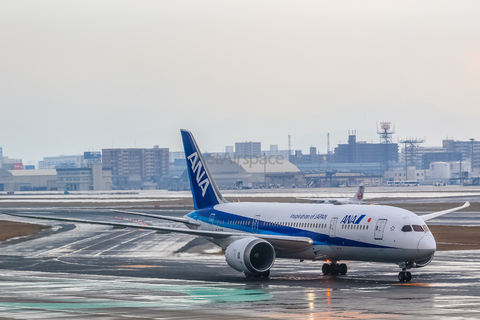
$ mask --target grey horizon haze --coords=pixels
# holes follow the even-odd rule
[[[376,128],[383,120],[395,123],[394,141],[408,137],[426,138],[426,145],[439,145],[447,136],[457,140],[480,139],[480,1],[117,1],[4,1],[0,1],[0,145],[5,156],[24,159],[24,163],[41,160],[45,156],[69,155],[105,148],[150,147],[157,145],[176,151],[182,150],[180,127],[192,131],[202,150],[220,151],[238,141],[261,141],[264,150],[271,144],[278,144],[280,149],[287,149],[287,135],[292,135],[292,148],[306,151],[311,145],[325,153],[328,132],[331,146],[347,142],[348,130],[356,130],[357,141],[378,142]]]

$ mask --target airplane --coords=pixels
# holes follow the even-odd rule
[[[186,228],[151,226],[141,226],[145,230],[154,230],[160,233],[177,233],[201,236],[224,249],[227,265],[249,277],[269,277],[276,258],[287,259],[325,261],[321,272],[325,275],[346,275],[348,266],[342,261],[359,261],[397,264],[401,269],[398,275],[399,282],[412,280],[410,269],[424,267],[432,261],[436,248],[436,242],[425,222],[443,215],[468,207],[470,202],[458,207],[421,216],[404,209],[381,205],[278,203],[229,202],[223,197],[210,172],[197,144],[189,131],[181,130],[194,205],[194,210],[183,217],[173,217],[136,212],[113,210],[119,212],[168,220],[185,224]],[[34,217],[40,219],[114,226],[114,228],[139,227],[133,223],[107,222],[64,218]],[[29,216],[7,213],[14,216],[33,218]]]
[[[346,199],[335,199],[313,198],[297,198],[297,199],[314,201],[316,203],[329,203],[338,205],[343,204],[365,204],[364,199],[365,184],[361,183],[358,188],[357,192],[353,197]]]

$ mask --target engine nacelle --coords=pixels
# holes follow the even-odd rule
[[[253,275],[257,275],[267,271],[273,266],[275,259],[275,251],[272,245],[265,240],[253,237],[247,237],[233,242],[227,247],[225,257],[229,266],[238,271]]]

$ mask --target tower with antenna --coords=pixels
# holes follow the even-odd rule
[[[380,139],[380,143],[384,145],[383,151],[383,155],[381,164],[381,168],[383,172],[387,171],[391,169],[391,162],[392,160],[389,153],[390,147],[392,143],[392,136],[395,132],[395,127],[391,128],[391,122],[380,122],[380,128],[377,127],[377,133]]]
[[[421,162],[421,155],[418,149],[420,144],[425,142],[425,140],[423,139],[412,138],[408,138],[401,141],[399,142],[404,144],[405,158],[405,171],[406,169],[405,175],[406,173],[407,175],[408,167],[413,166],[417,167],[420,166]]]
[[[330,151],[330,136],[328,132],[327,134],[327,158],[329,161],[328,157],[329,159]]]

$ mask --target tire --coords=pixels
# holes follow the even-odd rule
[[[348,269],[346,264],[342,263],[341,265],[340,263],[338,270],[339,268],[339,271],[340,275],[344,275],[346,274]]]
[[[405,281],[407,281],[407,282],[412,280],[412,276],[410,272],[406,272]]]
[[[322,273],[325,275],[329,275],[330,273],[330,265],[328,264],[323,264],[322,269]]]
[[[338,269],[338,264],[331,264],[329,265],[330,269],[330,274],[332,275],[336,275],[340,272],[338,272],[339,267]]]
[[[398,274],[398,278],[400,282],[404,282],[406,280],[406,276],[405,272],[401,272]]]

